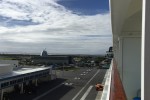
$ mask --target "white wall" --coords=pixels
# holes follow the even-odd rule
[[[142,81],[141,79],[142,85],[141,85],[142,87],[142,99],[140,100],[149,100],[150,98],[150,0],[143,0],[143,14],[142,18],[143,16],[142,25],[142,60],[141,58],[142,62]]]
[[[122,48],[123,52],[122,53],[122,70],[123,68],[122,76],[123,74],[122,80],[123,84],[128,100],[133,100],[133,97],[136,97],[137,90],[140,89],[141,89],[141,38],[139,37],[124,37],[122,40],[122,45],[123,43]]]
[[[131,32],[129,33],[134,32],[141,32],[138,34],[141,34],[142,20],[141,22],[142,18],[142,11],[141,10],[135,13],[135,14],[131,16],[127,19],[125,20],[122,30],[122,32]]]

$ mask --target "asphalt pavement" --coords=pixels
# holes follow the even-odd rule
[[[102,83],[102,81],[104,77],[106,70],[107,69],[85,68],[81,68],[81,69],[73,71],[61,71],[57,72],[59,78],[65,79],[67,81],[65,81],[57,88],[52,91],[47,92],[46,94],[41,96],[41,97],[37,99],[36,98],[33,100],[95,100],[95,99],[97,95],[98,91],[95,90],[95,84],[100,83]]]

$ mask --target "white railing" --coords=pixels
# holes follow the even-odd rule
[[[104,78],[104,87],[101,98],[100,100],[109,100],[110,94],[111,78],[112,72],[113,61],[112,59],[110,66],[110,67],[107,71]]]

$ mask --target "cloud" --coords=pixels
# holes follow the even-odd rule
[[[36,51],[36,52],[40,52],[43,48],[47,48],[48,53],[69,53],[69,54],[73,53],[88,54],[86,53],[93,54],[98,54],[105,53],[105,52],[108,48],[108,47],[112,45],[112,41],[110,23],[110,17],[109,13],[106,13],[94,15],[78,15],[67,9],[63,6],[59,4],[56,1],[58,0],[7,0],[3,1],[0,1],[1,6],[0,7],[0,19],[2,23],[0,25],[0,45],[1,49],[0,52],[28,52],[32,53]]]

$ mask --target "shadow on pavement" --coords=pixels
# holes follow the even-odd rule
[[[8,100],[31,100],[42,94],[51,89],[64,82],[65,81],[67,80],[65,79],[58,78],[55,80],[49,81],[47,82],[39,83],[37,87],[36,88],[36,92],[27,93],[21,94],[17,92],[8,93],[7,96]],[[55,100],[54,98],[53,100]]]
[[[61,100],[61,98],[67,94],[70,90],[74,89],[74,87],[70,86],[62,85],[62,86],[58,88],[52,92],[40,99],[41,100]],[[66,98],[66,100],[67,100],[67,99]]]

